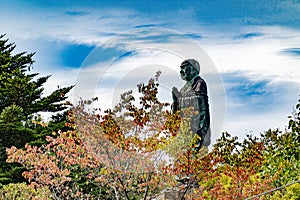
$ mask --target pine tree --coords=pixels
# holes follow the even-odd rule
[[[43,94],[43,84],[47,81],[50,76],[38,77],[39,73],[30,73],[34,62],[33,57],[35,53],[20,52],[22,53],[12,54],[16,46],[14,43],[10,43],[8,39],[4,39],[5,35],[0,35],[0,184],[5,184],[13,182],[20,182],[24,181],[21,175],[24,169],[19,165],[6,163],[7,156],[5,151],[7,147],[15,146],[22,149],[26,143],[31,143],[36,145],[44,143],[44,136],[51,133],[51,132],[63,127],[64,122],[66,119],[66,109],[69,107],[63,101],[67,98],[66,94],[74,87],[72,86],[57,89],[48,96],[44,97]],[[32,122],[34,120],[40,120],[38,112],[48,112],[53,113],[53,119],[54,123],[49,122],[50,126],[46,127],[41,126]],[[50,125],[55,123],[55,127]],[[60,110],[61,112],[57,114]]]

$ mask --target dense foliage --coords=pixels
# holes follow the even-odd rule
[[[10,164],[6,163],[7,156],[5,150],[7,147],[15,146],[22,149],[26,143],[31,143],[39,146],[45,142],[45,135],[49,135],[52,131],[60,129],[64,127],[64,121],[67,119],[63,113],[58,113],[47,125],[40,120],[39,112],[49,112],[53,113],[64,110],[68,107],[62,102],[67,98],[66,94],[72,89],[72,86],[56,90],[47,96],[43,96],[43,84],[47,81],[50,76],[38,77],[38,73],[30,73],[34,62],[33,57],[34,53],[28,53],[24,52],[13,54],[16,44],[8,42],[8,39],[4,39],[5,35],[0,35],[0,184],[4,184],[24,181],[21,175],[24,168],[17,164]]]
[[[4,185],[3,187],[0,191],[0,199],[3,200],[13,200],[11,199],[18,200],[29,200],[27,199],[34,200],[43,200],[47,199],[48,200],[53,199],[51,194],[48,188],[41,188],[41,187],[36,189],[27,185],[28,184],[22,183],[10,183],[12,184]]]
[[[257,137],[249,135],[243,141],[239,141],[237,137],[232,137],[228,132],[223,134],[210,152],[204,149],[198,152],[193,151],[193,138],[190,129],[190,118],[180,118],[178,113],[173,114],[168,111],[168,104],[162,103],[157,99],[158,84],[154,78],[146,84],[137,85],[140,92],[140,100],[137,104],[131,92],[126,93],[121,96],[121,102],[112,110],[108,110],[103,114],[97,113],[97,109],[92,112],[86,112],[83,101],[70,112],[70,124],[75,130],[57,133],[58,137],[47,137],[48,143],[39,148],[34,146],[26,145],[26,151],[14,147],[8,150],[9,157],[8,162],[18,162],[24,165],[29,171],[23,174],[34,187],[48,187],[56,200],[68,198],[81,199],[151,199],[160,194],[163,189],[176,190],[177,198],[194,199],[245,199],[299,179],[299,154],[300,150],[299,141],[299,104],[290,120],[290,128],[283,133],[278,130],[269,130]],[[292,185],[262,196],[259,198],[278,199],[298,199],[300,186],[297,182]],[[194,112],[192,109],[184,112]]]

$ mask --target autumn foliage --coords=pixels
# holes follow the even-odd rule
[[[193,149],[194,136],[190,129],[190,121],[189,117],[181,118],[179,113],[170,113],[169,104],[160,102],[157,96],[159,71],[156,76],[147,83],[138,85],[139,97],[134,96],[131,91],[124,93],[121,97],[120,103],[114,108],[103,112],[99,109],[87,110],[83,101],[79,102],[69,113],[69,121],[67,126],[71,126],[73,130],[62,132],[53,132],[53,137],[47,136],[47,144],[37,147],[26,144],[25,149],[19,149],[15,147],[7,149],[8,157],[7,162],[18,162],[28,169],[23,174],[32,188],[46,188],[50,190],[49,199],[154,199],[164,190],[168,189],[178,192],[181,199],[245,199],[298,179],[300,170],[299,157],[300,150],[299,133],[299,104],[290,120],[290,128],[283,133],[277,130],[273,131],[269,130],[257,137],[249,135],[242,141],[225,132],[210,151],[204,148],[197,152]],[[288,187],[260,197],[262,199],[288,198],[287,194],[295,198],[297,193],[293,191],[299,190],[300,186],[295,183],[293,190]],[[195,112],[191,109],[183,112]]]

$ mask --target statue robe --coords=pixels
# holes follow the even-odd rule
[[[202,145],[206,146],[206,147],[210,145],[211,141],[210,126],[210,117],[206,82],[199,76],[197,76],[192,80],[184,85],[184,87],[180,89],[180,91],[172,106],[173,113],[177,111],[177,110],[181,110],[185,108],[194,107],[195,111],[199,111],[196,115],[192,116],[192,120],[191,127],[192,132],[198,134],[201,138],[198,145],[200,149]]]

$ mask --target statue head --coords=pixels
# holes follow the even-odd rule
[[[181,78],[186,81],[190,81],[194,79],[195,77],[199,75],[200,70],[200,66],[198,62],[194,59],[187,59],[181,63],[180,70]]]

